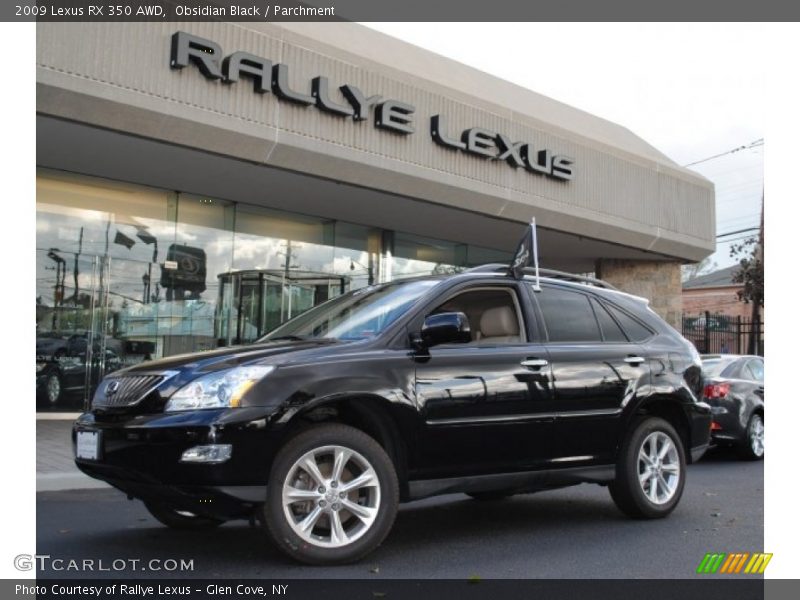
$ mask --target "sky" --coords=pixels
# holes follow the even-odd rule
[[[718,24],[446,23],[371,23],[367,26],[448,57],[619,124],[625,126],[679,164],[685,165],[738,148],[746,148],[690,167],[716,183],[717,235],[759,225],[763,184],[763,163],[764,145],[752,143],[764,138],[765,43],[773,30],[762,24]],[[710,261],[719,269],[736,262],[729,255],[729,243],[720,242]]]

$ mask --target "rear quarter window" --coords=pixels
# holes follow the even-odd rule
[[[630,340],[634,342],[641,342],[652,336],[654,332],[639,321],[620,309],[613,305],[604,303],[614,318],[620,325]]]
[[[594,298],[591,303],[594,309],[603,334],[604,341],[609,342],[627,342],[628,340],[620,325],[614,319],[603,305]]]

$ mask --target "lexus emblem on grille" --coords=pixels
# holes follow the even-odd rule
[[[105,389],[105,394],[108,396],[115,394],[118,390],[120,386],[119,381],[113,381],[108,383]]]

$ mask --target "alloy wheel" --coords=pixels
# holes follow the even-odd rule
[[[59,379],[57,375],[51,374],[48,378],[46,384],[46,392],[49,403],[56,403],[58,400],[61,392]]]
[[[764,423],[760,415],[756,414],[751,419],[749,431],[749,439],[752,452],[755,457],[761,457],[764,453]]]
[[[381,488],[378,476],[374,468],[364,456],[352,449],[338,445],[329,445],[313,449],[297,459],[289,470],[283,484],[282,493],[283,512],[291,528],[303,540],[315,546],[327,548],[338,548],[352,543],[364,535],[376,521],[381,499]]]
[[[655,431],[646,436],[639,449],[637,467],[639,484],[647,499],[654,504],[662,505],[670,501],[677,491],[681,475],[680,457],[672,438],[662,431]]]

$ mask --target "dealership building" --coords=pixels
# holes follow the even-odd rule
[[[38,23],[37,28],[37,368],[41,408],[78,408],[103,372],[143,360],[253,340],[286,319],[342,292],[403,277],[452,272],[485,263],[508,261],[531,217],[537,218],[541,266],[602,277],[623,290],[649,297],[653,309],[676,325],[681,311],[680,264],[703,259],[715,249],[714,186],[676,163],[623,127],[354,23],[151,23]]]

